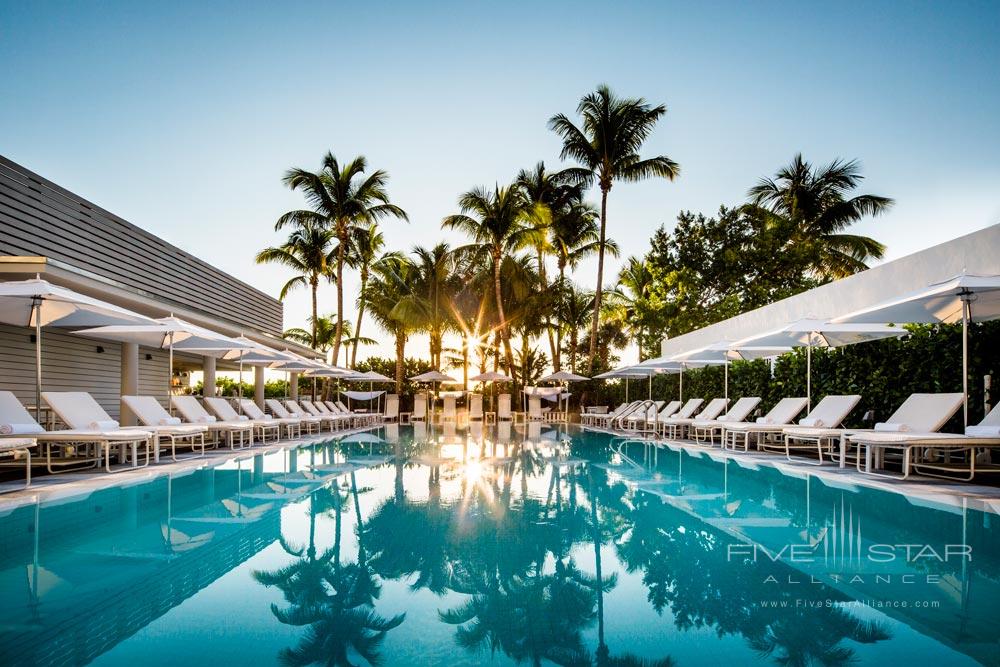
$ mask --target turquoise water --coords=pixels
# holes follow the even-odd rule
[[[264,665],[503,665],[512,664],[611,665],[823,664],[933,665],[1000,664],[1000,533],[997,516],[963,508],[926,506],[897,495],[741,465],[705,455],[610,442],[608,436],[532,426],[496,431],[389,428],[358,438],[232,461],[220,466],[9,512],[0,519],[0,665]]]

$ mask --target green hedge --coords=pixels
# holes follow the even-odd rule
[[[814,404],[827,394],[861,394],[862,400],[846,422],[849,427],[870,425],[861,419],[870,410],[875,421],[885,420],[911,393],[961,392],[961,325],[921,325],[908,327],[909,334],[904,337],[831,349],[814,349],[812,360],[812,391]],[[741,396],[761,396],[761,414],[785,396],[806,396],[806,351],[799,349],[777,358],[772,365],[766,360],[732,362],[729,373],[730,383],[729,396],[734,400]],[[970,325],[969,354],[970,423],[977,423],[984,414],[983,376],[995,374],[1000,366],[1000,321]],[[706,367],[687,371],[684,377],[684,396],[710,398],[723,395],[723,367]],[[654,399],[674,400],[678,395],[678,378],[676,374],[655,377],[653,384]],[[624,386],[620,383],[599,388],[598,401],[616,404],[624,399]],[[632,380],[630,396],[634,399],[646,397],[647,380]],[[960,413],[945,428],[962,430]],[[995,405],[1000,394],[1000,386],[992,391],[991,404]]]

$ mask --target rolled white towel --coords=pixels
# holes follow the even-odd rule
[[[166,417],[168,418],[163,418],[159,420],[158,425],[168,426],[169,425],[179,425],[183,422],[180,418],[176,417]]]
[[[120,426],[119,422],[112,420],[97,420],[89,423],[88,428],[92,430],[103,431],[111,431],[118,430]]]
[[[237,418],[238,421],[249,421],[249,417],[245,415],[238,415]]]
[[[199,423],[213,423],[217,421],[216,417],[209,415],[204,415],[199,417],[196,421]]]
[[[891,432],[906,432],[910,431],[910,427],[908,425],[901,423],[884,423],[880,422],[875,424],[874,429],[876,431]]]
[[[24,424],[18,423],[5,423],[0,425],[0,435],[15,435],[32,434],[45,433],[44,428],[36,423],[28,423]]]
[[[767,425],[774,424],[774,420],[770,417],[764,416],[765,417],[760,417],[755,420],[757,424]]]
[[[1000,438],[1000,425],[971,425],[966,427],[965,434],[969,436],[989,438]]]
[[[818,418],[804,418],[799,421],[799,425],[809,427],[817,428],[826,426],[823,420]]]

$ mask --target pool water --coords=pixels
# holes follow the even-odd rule
[[[653,449],[600,434],[535,425],[488,428],[390,426],[365,434],[266,455],[247,455],[218,466],[11,511],[0,517],[0,665],[203,665],[500,665],[515,664],[600,665],[945,665],[1000,664],[1000,532],[997,516],[955,504],[934,506],[894,494],[693,451]]]

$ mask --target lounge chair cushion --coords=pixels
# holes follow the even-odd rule
[[[888,423],[880,422],[875,424],[874,429],[875,431],[886,432],[906,432],[910,430],[909,426],[907,424],[899,423]]]
[[[978,425],[971,425],[966,427],[965,434],[969,436],[979,437],[994,438],[1000,437],[1000,426],[996,425],[988,425],[980,424]]]
[[[45,432],[43,427],[36,423],[5,423],[0,425],[0,435],[23,435],[43,433]]]

